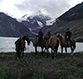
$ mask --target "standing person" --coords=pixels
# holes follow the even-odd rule
[[[72,34],[69,30],[69,28],[67,28],[67,30],[65,34],[65,38],[67,39],[68,45],[70,45],[71,39],[70,41],[71,35]]]
[[[51,36],[51,33],[49,29],[46,31],[48,31],[45,37],[46,42]]]
[[[44,34],[40,28],[40,30],[38,34],[38,43],[41,43],[43,40],[43,34]]]

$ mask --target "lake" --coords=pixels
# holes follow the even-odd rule
[[[15,52],[15,43],[14,45],[15,41],[19,38],[9,37],[0,37],[0,52]],[[29,52],[35,52],[35,50],[32,43],[31,41],[29,47],[26,42],[26,48],[25,52],[31,53]],[[81,43],[77,42],[76,44],[76,48],[74,52],[83,52],[83,43]],[[61,52],[61,49],[59,45],[58,52]],[[38,51],[41,51],[41,49],[42,48],[38,47]],[[70,48],[68,48],[68,53],[70,53]],[[48,50],[51,52],[51,49]],[[65,48],[64,51],[62,52],[65,52]]]

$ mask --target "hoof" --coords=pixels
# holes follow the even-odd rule
[[[73,56],[73,53],[70,55]]]

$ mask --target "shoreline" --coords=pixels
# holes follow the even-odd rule
[[[10,52],[0,52],[0,54],[4,54],[3,53],[5,54],[10,53],[8,54],[13,53],[17,53],[14,51]],[[34,52],[24,52],[25,54],[32,53],[36,53]],[[72,52],[75,53],[83,53],[83,51],[78,51],[80,52]],[[38,51],[38,53],[41,53],[41,51]],[[68,54],[72,54],[68,52],[67,55]],[[59,55],[61,52],[58,52]],[[63,54],[66,54],[66,53],[63,52]],[[51,54],[51,52],[48,53]],[[44,53],[46,53],[45,51]]]

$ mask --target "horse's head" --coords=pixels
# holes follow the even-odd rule
[[[57,32],[56,37],[60,38],[61,36],[59,32],[58,34]]]
[[[23,39],[27,41],[28,45],[30,44],[30,40],[28,36],[29,35],[23,37]]]
[[[64,38],[62,34],[58,33],[57,32],[56,37],[58,37],[60,40]]]

